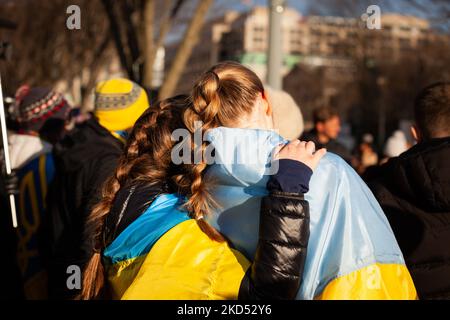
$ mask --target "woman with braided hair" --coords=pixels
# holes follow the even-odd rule
[[[289,211],[289,203],[278,202],[271,190],[273,177],[276,177],[278,191],[304,193],[310,208],[310,236],[301,285],[295,299],[417,299],[416,291],[402,254],[385,215],[371,192],[355,171],[341,158],[329,152],[323,157],[323,149],[314,153],[320,160],[312,177],[305,171],[294,170],[292,161],[280,160],[275,167],[271,165],[270,154],[280,143],[288,143],[273,129],[280,129],[272,116],[272,106],[267,92],[256,74],[239,63],[223,62],[214,66],[200,77],[195,84],[191,95],[192,103],[184,114],[184,123],[194,137],[198,131],[205,132],[203,142],[194,144],[193,151],[202,155],[202,160],[192,165],[192,181],[188,204],[198,216],[203,216],[214,229],[224,235],[237,250],[256,263],[259,257],[272,255],[265,263],[277,265],[272,269],[280,271],[277,261],[288,261],[291,247],[299,237],[294,229],[286,230],[283,243],[275,242],[276,256],[261,250],[260,243],[268,233],[279,234],[279,227],[275,224],[264,226],[267,193],[275,207],[281,212]],[[279,283],[275,272],[266,272],[272,283]],[[313,145],[308,142],[307,147],[312,156],[314,150]]]
[[[308,187],[308,181],[314,168],[325,151],[314,153],[314,145],[295,141],[283,147],[278,147],[274,157],[280,164],[280,170],[267,181],[268,193],[262,200],[258,253],[252,262],[236,249],[215,229],[209,225],[206,218],[211,212],[211,206],[202,178],[207,164],[188,163],[174,164],[172,152],[177,142],[172,139],[172,132],[181,128],[193,129],[193,121],[199,119],[195,112],[202,113],[196,101],[185,95],[162,101],[148,109],[137,121],[127,141],[127,145],[114,174],[104,185],[102,199],[94,208],[88,221],[87,234],[94,242],[95,251],[84,273],[81,299],[113,298],[114,299],[261,299],[265,298],[290,299],[294,297],[300,285],[309,234],[309,218],[308,203],[302,198]],[[214,120],[217,114],[204,114],[211,126],[217,124]],[[294,181],[287,179],[290,173],[305,177]],[[192,144],[191,156],[197,151],[196,145]]]

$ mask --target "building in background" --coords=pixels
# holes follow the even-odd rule
[[[262,79],[266,79],[266,68],[268,56],[267,57],[269,38],[269,9],[266,7],[256,7],[249,12],[241,14],[232,24],[229,32],[224,34],[221,43],[219,60],[236,60],[252,68],[258,75]],[[301,56],[298,43],[292,40],[296,38],[296,34],[291,32],[299,30],[299,23],[303,17],[298,11],[288,8],[283,12],[282,24],[281,26],[283,34],[282,38],[284,58],[282,72],[284,77],[300,60]]]
[[[231,11],[225,14],[224,16],[205,23],[199,36],[199,40],[193,51],[181,77],[176,89],[175,94],[184,94],[189,93],[193,83],[198,77],[200,75],[211,66],[219,61],[220,51],[223,34],[231,31],[231,25],[239,16],[238,12]],[[165,65],[167,70],[169,70],[173,60],[175,57],[179,43],[170,43],[166,48]]]
[[[362,19],[325,16],[304,16],[295,9],[286,7],[282,21],[283,43],[283,89],[291,94],[302,110],[307,128],[313,108],[326,105],[335,107],[341,113],[343,121],[367,124],[368,130],[375,135],[379,115],[377,109],[380,105],[389,104],[387,108],[391,108],[388,127],[396,125],[397,119],[408,119],[409,115],[405,114],[409,109],[410,92],[415,92],[429,79],[436,79],[437,70],[442,69],[438,64],[445,61],[429,57],[444,55],[450,42],[448,34],[440,34],[434,31],[427,20],[416,17],[390,13],[381,16],[381,30],[369,30]],[[196,79],[211,66],[219,61],[230,60],[239,61],[254,70],[263,81],[266,80],[268,43],[269,11],[267,7],[255,7],[246,12],[228,12],[223,16],[205,23],[198,45],[194,49],[178,85],[175,93],[188,93]],[[166,69],[171,64],[177,43],[166,48]],[[437,53],[435,48],[438,43],[443,44],[439,50],[444,53]],[[422,75],[423,68],[428,68],[429,72]]]
[[[359,19],[351,18],[320,16],[303,16],[295,9],[287,8],[284,13],[282,24],[284,61],[283,76],[287,75],[299,63],[312,66],[326,66],[336,68],[352,68],[352,60],[355,56],[363,54],[369,56],[384,56],[390,59],[397,59],[403,51],[415,50],[418,45],[428,42],[433,36],[429,24],[426,20],[415,17],[395,14],[386,14],[382,16],[382,30],[369,30],[363,27],[363,22]],[[236,60],[252,68],[262,80],[266,78],[266,66],[267,62],[269,13],[268,8],[260,6],[243,13],[233,11],[227,12],[224,16],[205,23],[200,39],[191,56],[177,89],[178,93],[187,92],[197,77],[210,66],[220,61],[229,60]],[[175,53],[176,43],[167,47],[166,66],[170,65]]]
[[[268,40],[268,28],[269,22],[268,9],[264,7],[256,7],[248,12],[242,13],[231,11],[219,18],[205,23],[198,45],[194,49],[182,76],[177,88],[176,93],[185,93],[189,91],[193,83],[198,76],[212,65],[220,61],[229,60],[239,61],[253,69],[261,79],[266,79],[266,71]],[[285,54],[283,75],[287,74],[300,60],[300,56],[290,40],[285,37],[283,48]],[[301,19],[300,13],[292,9],[285,9],[282,26],[284,32],[295,29]],[[176,52],[177,43],[167,46],[166,67],[170,66]]]

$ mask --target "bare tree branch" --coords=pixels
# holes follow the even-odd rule
[[[198,36],[208,11],[214,0],[200,0],[198,3],[193,16],[179,47],[173,63],[169,71],[166,76],[164,83],[160,90],[159,99],[163,99],[172,95],[181,76],[184,68],[191,54],[194,47],[198,41]]]

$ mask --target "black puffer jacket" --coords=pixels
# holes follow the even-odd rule
[[[239,293],[239,299],[294,299],[301,284],[306,254],[306,250],[309,238],[309,208],[308,204],[301,195],[294,193],[279,192],[275,191],[263,198],[260,215],[259,239],[255,258],[242,281]]]
[[[369,181],[369,185],[380,203],[389,220],[402,251],[421,299],[428,299],[441,298],[450,299],[450,138],[441,138],[418,144],[397,158],[392,159],[379,170],[378,174]]]
[[[239,292],[239,299],[294,299],[301,284],[302,277],[309,237],[309,206],[302,194],[308,191],[308,186],[312,171],[304,165],[296,161],[288,160],[280,160],[279,173],[271,177],[268,184],[269,195],[263,198],[261,207],[259,237],[255,258],[242,280]],[[125,188],[119,191],[112,209],[106,220],[104,236],[106,246],[110,244],[114,239],[144,212],[158,195],[162,193],[171,192],[167,188],[151,186],[138,186],[128,199],[131,187]],[[124,211],[122,205],[126,202],[127,204]]]
[[[49,250],[48,254],[49,266],[49,297],[58,299],[71,298],[78,293],[73,290],[69,291],[66,286],[67,275],[66,270],[69,265],[78,265],[82,270],[92,253],[91,243],[83,240],[84,224],[93,204],[99,201],[101,194],[101,188],[106,179],[113,174],[119,158],[122,153],[123,144],[98,123],[94,117],[66,136],[54,149],[54,155],[56,171],[54,180],[49,189],[47,204],[49,220],[45,222],[46,246]]]

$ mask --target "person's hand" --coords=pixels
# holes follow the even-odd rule
[[[8,195],[17,195],[20,193],[19,190],[19,179],[15,170],[13,170],[10,175],[5,175],[3,178],[4,182],[4,186],[5,192]]]
[[[316,168],[321,158],[325,155],[327,151],[323,148],[315,152],[315,146],[314,142],[310,141],[310,142],[301,141],[297,139],[292,141],[285,145],[281,145],[275,148],[274,153],[274,160],[278,160],[285,159],[295,160],[303,163],[313,170]]]

